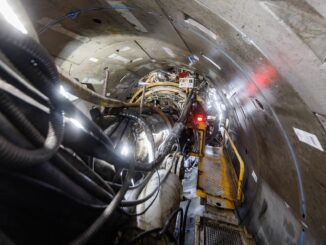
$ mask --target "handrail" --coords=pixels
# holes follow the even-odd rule
[[[225,135],[226,135],[234,152],[235,153],[240,165],[238,181],[237,192],[237,201],[240,203],[244,202],[243,201],[243,196],[242,187],[244,176],[244,162],[237,149],[231,138],[231,137],[228,132],[226,128],[224,128]]]

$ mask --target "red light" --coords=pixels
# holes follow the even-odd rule
[[[196,120],[198,122],[203,122],[204,121],[204,117],[201,115],[197,115]]]

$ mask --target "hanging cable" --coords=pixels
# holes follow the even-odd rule
[[[124,210],[123,210],[125,214],[127,214],[129,216],[139,216],[144,214],[149,210],[156,200],[160,192],[160,187],[157,191],[155,196],[151,202],[142,212],[138,213],[130,213]],[[157,169],[156,168],[156,172],[158,177],[158,185],[161,186],[161,183],[160,176]]]
[[[58,112],[51,109],[47,136],[44,138],[34,127],[19,109],[15,105],[7,94],[0,89],[0,106],[1,110],[21,132],[28,136],[41,148],[34,149],[24,149],[10,142],[2,136],[0,136],[0,155],[1,163],[8,168],[21,169],[27,167],[31,167],[47,161],[56,153],[63,139],[64,123],[62,112]]]
[[[175,161],[175,156],[176,158],[177,151],[176,151],[173,156],[171,165],[169,169],[167,170],[166,174],[165,174],[160,182],[160,183],[156,188],[152,190],[152,192],[145,197],[144,198],[131,201],[122,201],[121,203],[121,207],[126,207],[135,206],[145,202],[151,198],[159,189],[162,184],[164,183],[168,176],[171,172],[171,170],[173,166],[173,162]]]
[[[183,209],[181,208],[177,208],[179,209],[174,210],[167,219],[163,227],[159,228],[155,228],[150,230],[145,231],[139,234],[133,239],[129,242],[129,244],[133,244],[139,241],[152,234],[157,234],[158,237],[162,237],[164,234],[168,233],[168,229],[173,219],[180,213],[181,215],[179,227],[180,231],[183,224]]]
[[[120,189],[116,195],[104,211],[87,230],[71,243],[71,245],[82,245],[87,243],[91,238],[107,220],[109,220],[112,215],[117,208],[118,208],[120,203],[128,189],[128,187],[134,174],[134,168],[132,165],[129,169],[127,174],[123,185]]]

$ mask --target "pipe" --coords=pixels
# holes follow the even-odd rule
[[[85,87],[80,83],[76,81],[68,75],[63,72],[59,67],[56,68],[59,70],[59,74],[61,82],[62,82],[65,89],[74,95],[88,102],[105,107],[127,107],[131,104],[130,103],[126,103],[119,100],[109,98],[99,94]]]
[[[59,71],[60,78],[63,83],[63,85],[67,90],[68,91],[74,95],[90,103],[105,107],[117,108],[124,107],[139,107],[139,103],[126,103],[122,101],[102,96],[95,92],[83,86],[68,75],[63,72],[59,67],[57,67]],[[151,109],[157,112],[165,121],[170,128],[172,127],[170,122],[165,115],[165,114],[156,108],[149,106],[144,105],[144,107]]]

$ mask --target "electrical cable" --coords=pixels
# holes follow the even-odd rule
[[[111,194],[111,198],[113,198],[112,194],[113,195],[115,195],[115,192],[110,185],[107,184],[105,180],[88,166],[79,156],[68,151],[69,150],[61,146],[61,150],[65,152],[64,153],[69,155],[70,156],[72,161],[70,161],[72,165],[73,166],[79,171],[83,174],[85,175],[93,181]]]
[[[70,195],[65,192],[61,189],[57,187],[42,181],[18,172],[0,170],[1,175],[3,173],[7,175],[5,176],[8,176],[24,181],[28,184],[36,185],[54,192],[81,205],[86,207],[100,209],[104,210],[107,206],[107,204],[104,205],[86,203],[86,202]]]
[[[155,196],[151,202],[142,212],[138,213],[130,213],[125,210],[124,209],[124,213],[128,215],[129,216],[139,216],[145,214],[151,207],[154,203],[158,196],[160,192],[160,187],[157,191]],[[159,173],[157,169],[156,168],[156,172],[158,176],[158,186],[161,186],[161,182]]]
[[[20,111],[11,100],[9,96],[4,91],[0,90],[0,106],[1,110],[23,134],[27,135],[29,139],[33,139],[35,144],[40,147],[36,149],[25,149],[15,145],[2,136],[0,136],[0,157],[2,164],[9,168],[20,169],[27,167],[31,167],[45,162],[52,158],[58,149],[63,139],[64,125],[64,120],[63,113],[55,110],[51,107],[49,118],[49,125],[47,135],[45,139],[38,131]]]
[[[169,227],[174,217],[176,217],[178,214],[179,212],[181,215],[179,227],[180,232],[181,231],[183,226],[183,209],[181,208],[179,208],[177,209],[173,212],[170,215],[166,221],[165,224],[162,229],[159,233],[161,235],[165,233]],[[179,239],[180,241],[180,236]]]
[[[107,191],[101,187],[87,176],[81,173],[76,169],[59,153],[57,153],[53,158],[51,161],[54,165],[68,176],[74,181],[77,183],[90,193],[102,201],[106,203],[109,203],[113,198],[113,196]]]
[[[146,182],[147,179],[148,181],[150,177],[149,175],[151,174],[148,174],[144,179],[143,177],[140,181],[139,179],[140,182],[135,185],[133,185],[129,186],[128,190],[133,190],[138,188],[142,186],[144,182]],[[116,183],[109,181],[104,181],[109,185],[111,185],[116,187],[120,187],[123,185],[121,184]]]
[[[183,228],[181,234],[181,240],[180,244],[183,245],[185,240],[185,235],[187,220],[187,216],[189,208],[191,201],[191,199],[189,199],[187,203],[184,215],[183,224]]]
[[[46,150],[51,150],[51,154],[48,159],[43,158],[38,161],[35,160],[35,156],[31,152],[37,154],[37,150],[23,150],[28,152],[29,157],[26,161],[26,158],[22,159],[16,151],[12,153],[17,161],[19,161],[17,167],[15,162],[11,161],[6,158],[4,160],[1,149],[6,146],[1,143],[0,150],[0,158],[3,159],[3,163],[10,164],[9,168],[19,168],[27,166],[34,166],[37,164],[43,163],[53,157],[57,164],[63,169],[67,172],[85,188],[92,191],[90,193],[101,193],[96,196],[100,196],[105,202],[110,201],[113,197],[111,194],[103,190],[93,182],[84,178],[87,176],[84,176],[72,167],[67,162],[66,165],[58,163],[64,159],[62,156],[54,156],[58,149],[63,136],[63,134],[61,131],[61,140],[57,142],[54,149],[50,147]],[[0,105],[1,111],[7,115],[18,129],[36,146],[41,145],[45,142],[44,147],[48,146],[47,141],[43,136],[30,122],[20,110],[16,106],[11,100],[7,94],[0,90]],[[50,132],[50,135],[56,133],[50,131],[53,126],[49,127],[48,136]],[[92,174],[90,178],[94,180],[94,174]],[[111,188],[107,187],[107,191],[111,191]],[[41,155],[36,155],[39,159]],[[90,174],[90,171],[87,172]],[[18,151],[22,151],[21,149]],[[51,119],[51,112],[50,117]]]
[[[101,228],[103,224],[108,221],[114,212],[119,206],[119,204],[124,197],[124,196],[128,189],[128,187],[134,174],[134,168],[132,165],[129,169],[123,185],[120,189],[116,195],[104,211],[87,230],[83,233],[71,243],[69,244],[74,245],[81,245],[86,244],[97,231]]]
[[[129,244],[133,244],[141,240],[147,236],[152,234],[155,233],[160,237],[168,232],[168,228],[170,225],[173,219],[177,215],[180,213],[181,213],[180,225],[179,226],[179,227],[181,231],[183,215],[183,209],[181,208],[179,208],[175,210],[170,214],[163,227],[147,230],[139,234],[129,242]]]
[[[173,157],[172,162],[172,163],[170,167],[167,171],[167,172],[162,179],[159,185],[149,194],[145,197],[144,198],[131,201],[122,201],[121,203],[121,207],[126,207],[135,206],[144,202],[145,202],[153,196],[157,191],[160,187],[161,184],[164,183],[170,173],[173,166],[173,163],[175,159],[176,155],[177,152],[176,151]]]
[[[6,35],[0,35],[0,49],[13,64],[31,83],[49,97],[54,107],[61,109],[67,114],[76,115],[85,121],[86,126],[97,137],[109,146],[113,146],[110,140],[94,122],[88,119],[86,115],[78,110],[73,104],[59,93],[60,82],[58,73],[56,67],[47,51],[43,48],[30,37],[22,34],[14,30],[7,25],[0,25],[0,32],[6,33]],[[109,152],[114,155],[114,151]],[[115,160],[119,158],[115,155]]]

